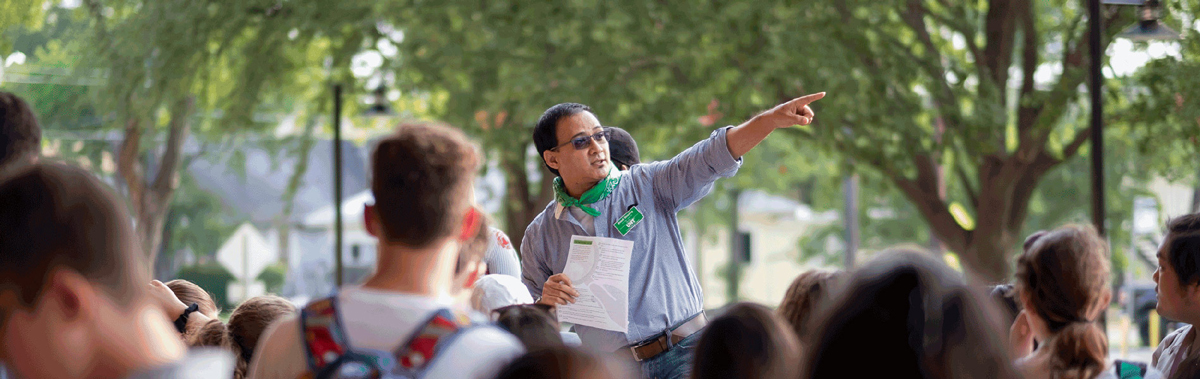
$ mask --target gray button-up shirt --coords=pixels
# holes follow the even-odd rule
[[[732,158],[725,141],[729,127],[725,127],[668,161],[637,165],[622,173],[621,182],[608,197],[591,205],[602,212],[592,220],[596,236],[634,241],[629,280],[628,334],[578,325],[576,329],[584,345],[602,351],[613,351],[664,332],[703,310],[703,296],[696,275],[689,263],[679,229],[677,213],[711,192],[713,183],[719,178],[732,176],[740,166],[741,160]],[[564,212],[552,201],[528,226],[521,247],[523,281],[535,298],[541,295],[543,285],[550,275],[563,272],[567,261],[570,240],[573,235],[591,236],[570,212]],[[634,205],[644,214],[645,218],[622,237],[613,224]]]

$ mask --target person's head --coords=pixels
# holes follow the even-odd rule
[[[729,307],[724,314],[708,324],[695,348],[692,373],[694,379],[717,378],[793,378],[798,374],[800,354],[799,343],[790,326],[766,307],[751,303],[738,303]]]
[[[11,93],[0,91],[0,176],[18,167],[36,161],[41,149],[41,129],[35,114],[29,105],[19,97]]]
[[[619,362],[607,357],[592,354],[576,348],[563,347],[558,349],[547,349],[531,351],[510,363],[497,374],[497,379],[618,379],[630,377],[632,370]]]
[[[398,247],[406,250],[440,248],[448,242],[468,240],[475,230],[464,233],[464,224],[473,224],[477,222],[470,194],[480,157],[476,147],[461,131],[442,125],[432,124],[402,124],[390,135],[379,141],[372,155],[371,189],[374,196],[374,205],[365,206],[364,219],[368,232],[379,239],[381,256],[388,254],[390,247]],[[452,253],[458,253],[456,244]]]
[[[1167,233],[1157,254],[1159,266],[1154,275],[1158,297],[1157,309],[1159,314],[1168,318],[1194,324],[1200,321],[1200,212],[1171,219],[1167,224]]]
[[[817,335],[812,345],[805,348],[804,377],[896,377],[961,379],[966,378],[1014,378],[1016,374],[1010,362],[1001,332],[1005,328],[996,317],[991,305],[964,284],[961,276],[924,252],[896,249],[881,252],[879,257],[862,266],[851,275],[833,306],[823,309],[818,317]]]
[[[627,170],[634,165],[641,163],[640,154],[636,142],[628,132],[618,127],[606,127],[607,136],[611,160],[616,167],[621,170]]]
[[[596,117],[586,105],[574,103],[562,103],[554,106],[545,111],[535,126],[533,136],[535,146],[544,163],[553,174],[562,177],[565,182],[598,182],[608,175],[611,163],[609,159],[609,145],[605,135],[605,130]]]
[[[809,334],[810,327],[809,322],[817,308],[817,304],[830,298],[830,292],[836,279],[841,276],[841,272],[824,270],[810,270],[799,275],[791,284],[785,294],[777,310],[778,314],[785,320],[798,338],[804,340]]]
[[[556,349],[564,346],[560,332],[560,324],[552,313],[549,306],[542,304],[517,304],[492,310],[492,316],[497,325],[511,333],[518,338],[529,352],[541,349]]]
[[[260,337],[267,327],[280,318],[297,312],[295,306],[289,301],[281,297],[268,295],[254,297],[245,301],[233,310],[230,316],[227,326],[228,334],[228,344],[237,357],[237,363],[235,371],[235,379],[241,379],[245,377]]]
[[[534,301],[526,286],[517,278],[512,276],[499,274],[490,274],[482,277],[473,284],[471,302],[472,308],[484,314],[491,314],[493,310],[512,305],[533,303]]]
[[[210,294],[199,286],[189,281],[181,279],[176,279],[165,283],[182,303],[189,305],[194,303],[198,305],[198,311],[208,317],[214,319],[218,318],[220,310]]]
[[[1040,336],[1049,355],[1049,369],[1053,377],[1092,378],[1106,367],[1107,341],[1104,332],[1096,322],[1111,301],[1110,276],[1106,244],[1091,227],[1065,226],[1038,236],[1028,250],[1018,258],[1015,285],[1034,334]]]
[[[1020,311],[1020,306],[1016,291],[1014,286],[1010,284],[1000,284],[989,287],[989,297],[1001,312],[1004,317],[1003,321],[1007,324],[1014,322]]]
[[[174,336],[163,332],[175,333],[161,308],[149,300],[149,272],[134,237],[131,220],[124,205],[106,185],[82,169],[59,164],[36,163],[0,182],[0,270],[0,336],[4,363],[24,377],[75,377],[120,375],[117,371],[135,369],[133,360],[167,362],[182,351],[184,345]],[[159,348],[147,352],[146,343],[158,343]],[[173,341],[148,339],[167,334]]]

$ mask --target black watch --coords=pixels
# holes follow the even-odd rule
[[[186,324],[187,324],[190,313],[198,311],[198,303],[193,303],[188,306],[182,314],[174,321],[174,325],[181,334],[185,333]]]

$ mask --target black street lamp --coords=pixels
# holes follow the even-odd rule
[[[1139,5],[1139,22],[1120,33],[1117,37],[1138,41],[1165,40],[1180,39],[1179,34],[1159,22],[1161,0],[1088,0],[1090,62],[1091,131],[1092,204],[1093,222],[1100,235],[1106,235],[1104,194],[1103,161],[1103,143],[1102,58],[1102,26],[1101,4],[1120,5]]]

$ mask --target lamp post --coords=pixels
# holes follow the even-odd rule
[[[1091,130],[1092,210],[1093,222],[1097,230],[1102,236],[1106,235],[1104,194],[1103,153],[1103,110],[1102,87],[1103,78],[1102,71],[1102,29],[1101,4],[1120,5],[1139,5],[1139,22],[1125,30],[1116,37],[1139,41],[1166,40],[1179,39],[1180,35],[1159,21],[1161,0],[1088,0],[1090,68]]]
[[[334,124],[333,143],[334,182],[334,221],[335,237],[334,248],[336,285],[339,287],[344,283],[342,250],[344,233],[342,208],[343,194],[343,182],[342,165],[343,161],[342,148],[341,126],[343,95],[343,84],[334,84],[333,90],[334,96]],[[369,118],[391,117],[396,114],[389,104],[386,95],[386,87],[382,84],[372,91],[373,100],[371,106],[360,114]]]

